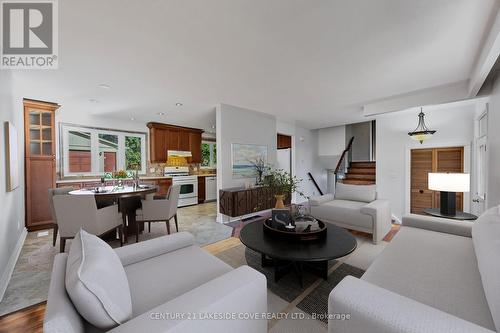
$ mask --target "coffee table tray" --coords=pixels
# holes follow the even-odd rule
[[[318,220],[300,222],[302,221],[296,221],[295,224],[303,223],[308,224],[317,223],[317,228],[312,230],[298,231],[294,229],[290,230],[279,224],[272,221],[272,219],[268,219],[263,223],[264,233],[268,236],[279,239],[292,242],[308,242],[320,240],[325,238],[327,234],[327,228],[325,223]]]

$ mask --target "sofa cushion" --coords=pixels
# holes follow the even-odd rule
[[[309,204],[312,206],[318,206],[327,202],[334,200],[334,198],[335,198],[333,194],[328,193],[328,194],[321,195],[317,196],[311,196],[309,199]]]
[[[363,202],[367,203],[376,200],[376,185],[354,185],[339,183],[337,183],[335,191],[335,199],[348,200]]]
[[[228,272],[232,270],[230,266],[196,246],[189,246],[181,249],[126,266],[125,271],[129,281],[132,300],[133,313],[133,317],[142,314],[191,290]]]
[[[352,201],[346,200],[339,200],[335,199],[335,200],[327,202],[319,206],[315,206],[311,207],[311,214],[316,218],[323,221],[335,222],[339,222],[343,225],[351,225],[361,227],[370,231],[373,227],[373,218],[369,215],[361,213],[361,207],[366,206],[365,202]]]
[[[108,329],[126,322],[132,316],[132,306],[129,286],[126,274],[118,256],[111,247],[99,238],[80,229],[71,245],[67,262],[65,283],[67,291],[75,307],[83,318],[96,327],[103,329]]]
[[[500,261],[497,259],[500,252],[500,206],[496,206],[486,211],[474,224],[472,228],[472,238],[477,259],[478,268],[481,276],[482,283],[488,304],[494,320],[497,330],[500,330]]]
[[[492,330],[495,328],[483,289],[471,238],[410,227],[403,226],[396,236],[367,270],[362,279],[396,293],[410,298],[455,316]]]

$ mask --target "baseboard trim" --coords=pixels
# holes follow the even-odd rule
[[[3,299],[4,295],[9,283],[14,270],[16,264],[20,254],[27,235],[27,229],[24,227],[16,244],[16,246],[6,266],[5,270],[0,279],[0,303]]]

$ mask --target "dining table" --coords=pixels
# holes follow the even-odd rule
[[[157,192],[157,186],[151,185],[141,185],[137,186],[124,186],[120,187],[114,186],[108,186],[92,188],[86,188],[75,190],[68,193],[71,195],[92,195],[95,197],[97,209],[112,205],[117,204],[120,213],[122,214],[124,235],[124,243],[128,242],[128,235],[135,235],[137,226],[136,217],[136,210],[141,208],[141,199],[149,194],[153,194]],[[139,227],[141,232],[144,228],[142,224]]]

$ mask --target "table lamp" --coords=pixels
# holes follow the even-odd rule
[[[436,191],[440,191],[440,213],[443,215],[452,216],[456,216],[456,192],[470,192],[470,175],[463,173],[428,173],[428,189]]]

